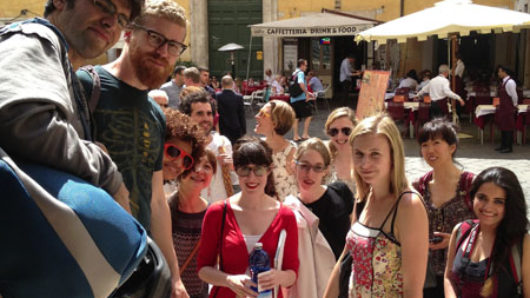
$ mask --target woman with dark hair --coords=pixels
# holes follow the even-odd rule
[[[208,285],[199,279],[197,272],[197,253],[200,242],[200,238],[202,223],[204,217],[208,206],[208,202],[200,196],[202,190],[209,185],[216,170],[217,161],[214,153],[209,150],[205,150],[203,155],[195,162],[193,168],[186,170],[178,177],[179,187],[178,191],[173,193],[168,199],[171,213],[172,225],[173,243],[178,259],[181,279],[187,291],[191,298],[203,298],[208,296]]]
[[[527,208],[523,191],[515,174],[510,170],[500,167],[492,167],[481,172],[474,180],[470,192],[473,198],[473,208],[479,220],[465,221],[455,227],[451,236],[445,275],[445,291],[446,297],[530,297],[530,237],[528,230]]]
[[[279,286],[286,287],[293,285],[296,280],[299,265],[298,252],[298,239],[296,219],[292,211],[278,201],[274,185],[274,179],[272,175],[272,151],[263,140],[253,139],[239,139],[234,146],[233,158],[234,166],[240,182],[241,192],[234,195],[224,201],[220,201],[213,204],[208,208],[204,219],[198,258],[199,277],[206,282],[214,286],[210,293],[210,297],[241,297],[247,296],[256,297],[257,293],[250,288],[257,286],[248,275],[249,261],[249,256],[256,243],[262,243],[263,249],[269,256],[271,270],[258,276],[258,282],[260,290],[268,290]],[[281,268],[274,268],[273,262],[278,246],[279,237],[282,230],[286,230],[286,239],[284,248],[283,263]],[[280,290],[277,297],[283,297]]]
[[[413,183],[413,187],[422,195],[426,206],[429,218],[429,232],[430,238],[429,249],[429,259],[427,275],[424,291],[424,297],[444,297],[444,291],[443,278],[445,269],[447,250],[449,243],[450,234],[456,224],[467,219],[475,218],[472,206],[472,202],[469,191],[474,175],[469,172],[461,170],[455,163],[454,158],[458,144],[458,139],[456,131],[452,123],[442,118],[438,118],[424,124],[418,136],[418,141],[423,159],[432,167],[430,171]]]

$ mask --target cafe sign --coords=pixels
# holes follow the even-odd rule
[[[324,36],[343,36],[354,35],[371,27],[371,25],[342,25],[344,26],[324,27],[298,28],[279,28],[271,27],[267,28],[257,27],[252,27],[252,36],[270,36],[293,37],[301,37]]]

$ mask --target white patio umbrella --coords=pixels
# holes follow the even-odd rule
[[[512,31],[516,33],[523,28],[530,28],[530,14],[502,8],[473,4],[471,0],[446,0],[437,3],[432,7],[402,17],[371,28],[356,35],[355,41],[376,41],[379,45],[384,44],[389,40],[395,39],[400,43],[406,42],[407,38],[416,38],[420,41],[424,41],[430,36],[438,36],[438,38],[451,38],[451,64],[455,62],[456,42],[456,35],[467,36],[472,31],[482,34],[508,32]],[[453,122],[458,122],[453,101]]]
[[[530,14],[502,8],[474,4],[469,0],[446,0],[437,3],[432,7],[416,12],[371,28],[356,35],[355,40],[377,41],[380,44],[385,44],[387,40],[394,39],[401,43],[406,41],[407,38],[416,38],[420,41],[426,40],[430,36],[436,35],[440,38],[448,37],[451,34],[458,34],[461,36],[468,36],[471,30],[483,34],[491,33],[492,29],[495,33],[507,32],[512,31],[517,33],[522,28],[530,28]]]

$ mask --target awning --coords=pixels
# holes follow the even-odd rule
[[[436,3],[431,7],[385,23],[362,32],[355,37],[356,41],[377,41],[381,44],[385,44],[388,39],[397,39],[398,42],[405,42],[407,38],[416,38],[420,41],[426,40],[430,36],[436,35],[440,38],[445,38],[450,34],[457,33],[461,36],[469,35],[470,31],[475,31],[482,34],[507,32],[512,31],[517,32],[522,28],[526,28],[530,27],[530,14],[502,8],[474,4],[469,0],[447,0]]]
[[[295,18],[288,19],[260,24],[250,25],[252,36],[273,37],[306,37],[329,36],[351,36],[372,27],[379,22],[375,20],[366,19],[361,17],[349,16],[346,14],[339,14],[328,12],[323,12]]]

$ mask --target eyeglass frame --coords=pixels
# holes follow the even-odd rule
[[[270,172],[270,167],[265,165],[255,165],[251,167],[249,165],[245,165],[245,166],[238,167],[235,171],[238,176],[243,177],[249,177],[251,172],[253,172],[256,177],[262,177],[268,175],[269,170]],[[256,171],[260,171],[262,168],[266,171],[261,174],[260,174]],[[242,172],[241,174],[241,170],[248,170],[248,173],[243,174]]]
[[[304,162],[298,161],[300,160],[295,160],[295,165],[301,169],[299,170],[301,170],[307,173],[311,170],[314,172],[319,174],[322,173],[327,170],[328,166],[324,165],[323,164],[322,169],[318,169],[319,167],[319,165],[312,165]]]
[[[264,108],[263,108],[259,110],[258,115],[260,117],[271,118],[271,113],[264,110]]]
[[[343,127],[339,129],[337,128],[332,128],[328,129],[327,134],[332,137],[334,137],[338,135],[340,131],[341,132],[346,136],[350,136],[353,130],[353,129],[349,127]]]
[[[194,158],[188,153],[177,146],[173,144],[169,143],[165,143],[164,146],[164,154],[168,159],[173,160],[182,159],[182,166],[183,164],[185,170],[190,170],[188,169],[194,168],[193,167],[195,163]],[[167,151],[169,147],[175,147],[180,152],[178,156],[175,157],[170,155]],[[184,162],[184,158],[185,158],[188,157],[191,161],[190,165],[189,166],[185,166]]]
[[[116,5],[111,1],[109,0],[93,0],[92,2],[94,6],[101,10],[103,12],[113,17],[117,15],[117,22],[121,29],[124,29],[130,26],[130,18],[121,13],[119,13],[118,14]]]
[[[133,23],[129,26],[133,29],[140,29],[146,31],[147,35],[147,39],[150,45],[158,49],[162,48],[165,44],[168,44],[168,53],[172,55],[173,56],[179,56],[183,54],[184,52],[188,47],[187,45],[178,41],[169,39],[162,34],[156,31],[135,23]],[[180,51],[176,55],[175,53],[171,53],[170,50],[172,48],[171,43],[173,43],[181,47]],[[159,45],[157,45],[153,44],[152,40],[154,40],[150,37],[153,35],[163,40],[162,41]],[[96,1],[98,0],[93,0]]]

